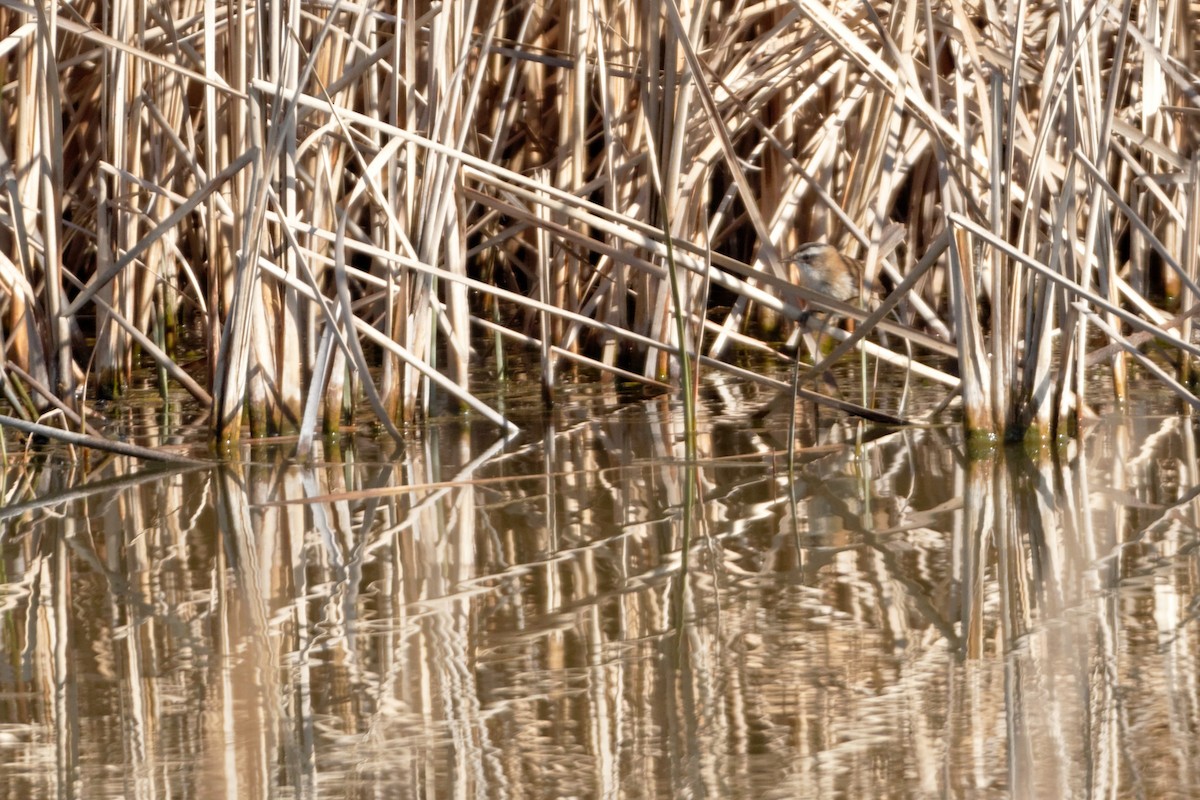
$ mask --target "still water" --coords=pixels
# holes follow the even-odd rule
[[[448,422],[415,433],[403,450],[366,434],[326,444],[315,462],[297,463],[284,447],[247,448],[239,464],[179,471],[94,455],[83,463],[57,447],[31,454],[10,436],[0,512],[0,799],[15,798],[1056,798],[1200,796],[1200,691],[1197,431],[1190,419],[1176,415],[1106,416],[1057,452],[1031,455],[1017,448],[970,453],[956,427],[881,430],[803,409],[794,468],[789,473],[785,417],[753,421],[736,386],[713,385],[701,403],[697,461],[686,463],[679,408],[668,398],[628,400],[600,387],[583,387],[546,418],[536,399],[514,400],[506,410],[526,432],[504,443],[487,426]],[[151,425],[138,432],[144,444],[164,435]]]

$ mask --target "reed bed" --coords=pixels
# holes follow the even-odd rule
[[[505,348],[536,348],[548,401],[564,366],[594,368],[602,378],[679,388],[697,371],[730,369],[734,347],[773,352],[807,305],[862,319],[852,342],[886,379],[940,382],[961,399],[965,425],[978,435],[1045,438],[1070,432],[1087,411],[1087,370],[1103,364],[1120,401],[1132,358],[1192,406],[1200,213],[1198,7],[1188,3],[918,3],[524,2],[274,3],[37,4],[0,0],[0,67],[8,77],[0,106],[0,292],[3,296],[3,390],[16,415],[30,421],[65,405],[84,431],[90,399],[121,394],[140,365],[155,363],[164,387],[181,387],[210,410],[214,440],[298,432],[303,451],[320,431],[335,431],[364,404],[392,436],[446,404],[478,413],[506,432],[514,426],[475,394],[471,366],[486,357],[502,369]],[[800,287],[784,259],[800,242],[830,241],[895,290],[866,310],[845,306]],[[1147,341],[1164,345],[1168,358],[1146,356]]]

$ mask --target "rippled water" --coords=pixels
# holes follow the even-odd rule
[[[599,387],[583,388],[547,421],[534,401],[510,403],[526,434],[502,444],[486,426],[434,425],[397,453],[376,439],[346,440],[313,464],[291,463],[284,448],[247,449],[244,463],[220,468],[160,472],[116,458],[69,467],[65,453],[8,456],[0,541],[0,797],[154,798],[383,797],[637,798],[1200,797],[1197,499],[1196,429],[1187,417],[1106,417],[1058,453],[1031,455],[1017,449],[969,452],[955,428],[883,431],[805,412],[794,473],[787,471],[785,418],[751,419],[735,387],[714,386],[702,403],[698,463],[686,464],[678,409],[667,398],[629,402]]]

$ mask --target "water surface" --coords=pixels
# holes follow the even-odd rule
[[[0,798],[382,798],[646,798],[1195,797],[1200,788],[1196,436],[1192,421],[1180,416],[1106,416],[1057,453],[969,452],[955,427],[879,430],[802,408],[796,464],[788,472],[786,418],[751,419],[741,388],[716,383],[703,396],[697,463],[686,462],[680,414],[670,398],[628,401],[601,387],[581,387],[550,415],[526,397],[507,408],[526,433],[505,444],[486,425],[449,421],[416,433],[404,449],[365,435],[325,444],[316,462],[295,463],[284,446],[247,448],[239,464],[177,472],[94,455],[76,464],[64,450],[8,453],[0,526]]]

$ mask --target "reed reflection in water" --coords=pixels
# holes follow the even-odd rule
[[[1124,419],[1098,424],[1057,459],[1034,460],[1003,450],[970,461],[956,430],[898,430],[853,447],[835,443],[856,433],[846,422],[820,428],[789,479],[779,425],[759,426],[712,403],[702,411],[701,462],[684,465],[679,415],[666,399],[628,404],[592,395],[533,435],[503,446],[488,431],[455,425],[431,429],[402,454],[360,441],[314,465],[291,464],[277,451],[251,451],[240,466],[150,473],[119,459],[76,473],[50,458],[7,468],[0,568],[0,797],[116,798],[417,797],[1179,797],[1199,795],[1195,430],[1182,418]]]

